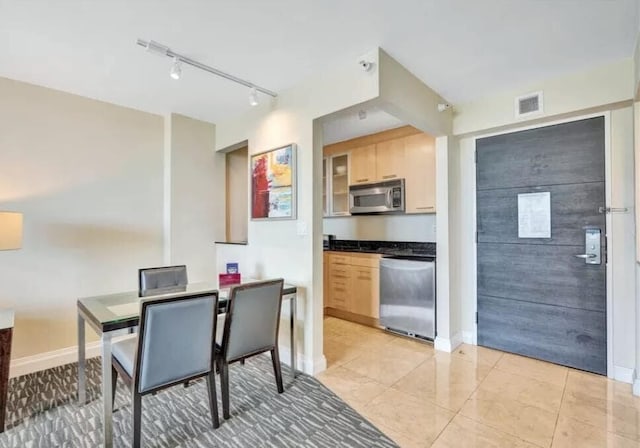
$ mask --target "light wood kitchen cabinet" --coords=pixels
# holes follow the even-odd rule
[[[404,147],[406,164],[405,171],[405,199],[406,213],[436,213],[436,200],[435,139],[427,134],[421,133],[404,138]]]
[[[349,180],[349,171],[350,157],[348,153],[333,155],[328,158],[330,162],[328,168],[330,171],[330,184],[329,189],[330,193],[329,208],[329,215],[334,216],[349,215],[349,198],[348,194]]]
[[[340,252],[330,252],[326,255],[327,259],[327,267],[324,287],[327,292],[325,299],[325,305],[328,314],[370,325],[376,325],[379,317],[379,260],[381,256],[377,254],[371,254]]]
[[[379,318],[379,268],[356,266],[351,266],[352,289],[353,291],[352,308],[350,311],[357,314],[377,319]]]
[[[330,306],[328,305],[329,291],[329,285],[328,281],[329,277],[329,254],[325,252],[323,254],[323,302],[325,307]]]
[[[351,267],[349,263],[350,257],[342,254],[329,253],[329,271],[328,276],[329,292],[328,305],[329,307],[345,311],[350,311],[352,298],[351,277]]]
[[[376,174],[377,180],[382,181],[405,177],[405,169],[406,161],[405,156],[404,139],[400,138],[381,142],[376,144],[376,149],[375,153],[376,161]]]
[[[376,150],[375,145],[369,145],[358,148],[354,148],[351,152],[350,169],[350,180],[351,184],[359,184],[373,182],[377,179],[376,174]]]
[[[411,214],[436,212],[436,177],[435,138],[421,132],[411,126],[407,126],[328,145],[324,148],[323,177],[323,202],[326,216],[349,216],[349,207],[348,186],[366,183],[384,181],[401,178],[405,178],[405,213]],[[346,176],[345,166],[348,170]]]

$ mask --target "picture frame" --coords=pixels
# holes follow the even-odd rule
[[[296,184],[297,170],[296,147],[295,143],[290,144],[251,155],[250,160],[251,195],[251,220],[295,220],[297,211],[297,199]]]

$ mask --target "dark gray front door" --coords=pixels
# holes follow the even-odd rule
[[[598,209],[605,206],[605,150],[604,117],[598,117],[579,121],[481,139],[477,139],[477,262],[478,344],[606,375],[606,257],[605,214]],[[524,238],[525,232],[519,233],[518,194],[550,192],[551,233],[549,238]],[[585,258],[575,257],[585,253],[585,232],[601,230],[602,263],[587,264]]]

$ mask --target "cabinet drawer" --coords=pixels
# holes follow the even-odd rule
[[[350,264],[351,258],[349,255],[345,255],[332,253],[331,255],[330,253],[330,264],[335,265],[346,265]]]
[[[335,280],[331,280],[329,284],[330,291],[349,291],[351,287],[351,284],[350,279],[345,279],[341,280],[337,279]]]
[[[342,267],[339,266],[335,267],[331,267],[329,272],[330,278],[331,281],[335,278],[349,278],[350,274],[350,266],[346,266]]]
[[[359,268],[355,267],[352,271],[352,276],[353,280],[366,281],[373,281],[377,276],[373,268]]]
[[[382,255],[374,254],[355,254],[351,256],[351,265],[354,266],[377,268],[379,267],[379,261]]]
[[[345,298],[333,297],[332,304],[333,308],[344,310],[348,310],[348,303]]]

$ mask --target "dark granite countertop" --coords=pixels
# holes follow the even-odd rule
[[[324,250],[350,252],[371,253],[382,254],[386,256],[421,257],[436,258],[436,244],[427,242],[407,242],[360,240],[332,240],[330,248]]]

